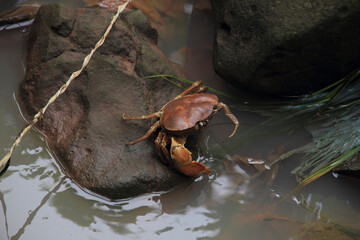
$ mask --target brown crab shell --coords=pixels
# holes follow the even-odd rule
[[[218,99],[216,95],[205,93],[194,94],[185,96],[179,99],[172,100],[164,107],[162,117],[161,115],[160,121],[161,127],[166,131],[171,133],[175,135],[186,135],[191,134],[199,128],[198,123],[206,120],[211,117],[215,106],[218,104]]]

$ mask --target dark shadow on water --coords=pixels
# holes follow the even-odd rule
[[[25,228],[29,225],[30,225],[37,213],[41,208],[41,207],[45,205],[45,204],[50,198],[52,194],[56,193],[64,182],[67,177],[65,175],[54,188],[46,194],[40,203],[39,206],[32,211],[31,212],[23,225],[14,236],[11,237],[11,240],[15,240],[20,239],[20,238],[23,234],[25,232]]]
[[[8,227],[7,213],[6,215],[7,209],[6,204],[4,199],[4,195],[1,191],[0,193],[0,199],[2,207],[4,219],[5,221],[5,226],[7,239],[9,239],[8,229],[9,225]]]

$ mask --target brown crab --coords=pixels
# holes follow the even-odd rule
[[[223,103],[218,101],[217,96],[212,94],[204,93],[208,89],[205,87],[200,87],[203,81],[197,81],[191,86],[165,105],[157,112],[147,115],[132,117],[125,117],[125,112],[122,117],[125,120],[143,120],[156,117],[159,118],[150,128],[143,137],[131,142],[126,145],[132,145],[137,143],[146,139],[159,128],[162,128],[155,141],[155,149],[160,158],[163,163],[169,164],[185,175],[193,177],[196,177],[203,173],[210,175],[210,170],[203,164],[192,160],[191,152],[186,149],[184,145],[188,135],[194,134],[202,127],[206,125],[209,121],[219,110],[224,109],[226,116],[235,124],[235,129],[229,137],[234,135],[238,127],[239,123],[237,119],[231,112],[229,108]],[[171,145],[170,152],[166,146]],[[190,93],[199,87],[198,90],[191,94]]]

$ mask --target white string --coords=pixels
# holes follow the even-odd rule
[[[104,34],[101,38],[95,45],[95,46],[91,51],[84,59],[82,66],[78,71],[73,72],[65,84],[52,96],[44,107],[35,115],[33,119],[18,135],[9,151],[0,161],[0,169],[7,164],[12,155],[13,151],[18,145],[24,136],[39,120],[43,116],[49,105],[53,103],[61,94],[65,92],[68,87],[75,78],[80,75],[80,74],[87,65],[95,51],[103,44],[106,38],[113,26],[115,22],[120,14],[131,0],[127,0],[126,2],[118,6],[117,13],[113,16],[112,20],[109,25]]]

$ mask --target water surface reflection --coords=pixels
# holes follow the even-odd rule
[[[28,134],[13,155],[11,167],[0,180],[0,239],[151,239],[288,239],[295,236],[302,227],[308,222],[323,224],[321,217],[301,203],[300,196],[279,203],[279,198],[291,190],[296,184],[293,177],[288,174],[300,157],[295,156],[282,163],[278,175],[271,185],[263,175],[252,180],[247,179],[248,173],[228,156],[220,157],[208,150],[214,147],[221,147],[233,127],[223,123],[229,121],[219,113],[200,135],[199,144],[194,144],[194,157],[203,162],[214,172],[213,176],[188,181],[167,192],[157,192],[119,201],[112,202],[87,192],[77,186],[65,175],[49,151],[44,140],[39,134],[33,131]],[[15,100],[18,85],[24,75],[23,59],[27,29],[23,28],[0,32],[0,155],[4,155],[17,133],[25,124]],[[180,18],[169,17],[170,27],[181,23],[181,39],[173,32],[166,33],[166,17],[161,37],[174,36],[160,41],[164,50],[168,55],[184,61],[184,70],[193,81],[203,77],[206,83],[223,91],[229,91],[230,87],[225,84],[215,85],[218,77],[211,68],[211,60],[206,59],[206,64],[198,68],[192,67],[204,57],[211,57],[211,42],[205,43],[189,36],[195,36],[196,28],[190,30],[189,25],[205,28],[213,21],[203,19],[212,16],[206,11],[208,4],[202,5],[201,11],[197,13],[196,1],[180,1],[183,5],[183,14],[179,14]],[[302,193],[304,199],[316,210],[338,224],[360,228],[360,194],[358,190],[359,183],[343,177],[329,174],[304,189]],[[266,158],[271,150],[283,145],[288,149],[300,146],[309,139],[309,134],[303,130],[292,134],[273,137],[242,145],[232,153],[262,159]],[[247,127],[262,120],[254,115],[233,110],[242,123],[241,131],[245,131]],[[331,230],[337,230],[337,225],[326,225]],[[203,35],[208,36],[211,31],[202,30]],[[184,43],[192,47],[184,50]],[[80,1],[72,1],[73,4],[81,5]],[[168,39],[180,40],[174,44]],[[202,18],[192,18],[195,13]],[[185,62],[192,60],[192,65]],[[248,98],[244,92],[243,99]],[[198,46],[205,46],[202,50]]]

